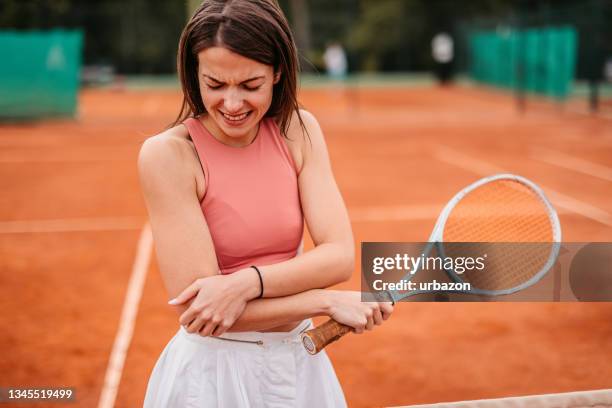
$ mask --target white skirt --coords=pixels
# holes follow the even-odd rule
[[[330,361],[324,351],[312,356],[305,351],[299,337],[300,333],[312,327],[312,322],[308,318],[290,332],[257,332],[225,333],[222,338],[205,337],[187,332],[182,326],[166,346],[155,365],[148,383],[144,404],[144,408],[261,407],[346,407],[343,393]]]

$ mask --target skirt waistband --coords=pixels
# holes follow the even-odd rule
[[[225,332],[221,337],[206,336],[202,336],[196,333],[190,333],[181,325],[179,329],[180,334],[190,340],[206,344],[211,344],[211,342],[223,342],[246,343],[250,343],[263,346],[268,344],[279,343],[286,343],[301,342],[300,337],[301,333],[313,327],[312,319],[305,319],[295,328],[288,332]]]

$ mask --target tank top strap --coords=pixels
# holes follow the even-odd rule
[[[267,132],[265,132],[270,134],[270,138],[277,150],[281,153],[282,157],[286,160],[297,176],[298,170],[284,137],[281,133],[279,127],[276,122],[273,118],[267,118],[261,122],[266,128]]]

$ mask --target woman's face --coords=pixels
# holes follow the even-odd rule
[[[272,66],[266,65],[240,55],[222,47],[212,47],[201,51],[198,55],[199,68],[198,73],[200,90],[204,105],[208,114],[205,120],[211,131],[221,142],[235,146],[243,146],[249,144],[255,136],[258,128],[258,124],[270,107],[273,94],[273,85],[279,80],[280,76],[274,74]]]

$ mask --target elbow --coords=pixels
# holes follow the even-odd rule
[[[350,249],[343,247],[340,253],[338,262],[337,275],[337,283],[341,283],[350,280],[353,274],[355,266],[355,258],[354,249],[351,243]]]
[[[347,263],[347,265],[344,269],[340,277],[340,279],[339,283],[345,282],[350,280],[353,274],[354,268],[354,260],[353,262]]]

